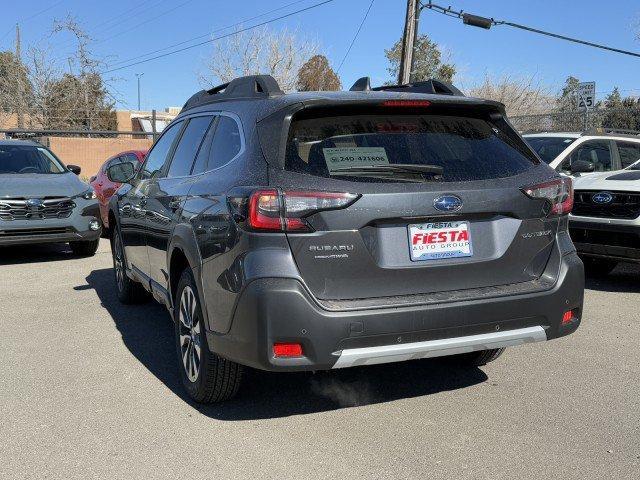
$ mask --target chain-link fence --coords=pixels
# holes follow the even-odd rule
[[[555,111],[541,114],[513,116],[509,119],[520,132],[559,132],[564,131],[581,132],[595,128],[606,128],[636,132],[640,131],[640,106],[631,108],[617,109],[598,108],[587,111]]]
[[[81,167],[81,176],[86,179],[96,174],[105,160],[121,152],[134,150],[145,151],[149,149],[153,142],[154,134],[149,132],[129,131],[124,132],[114,131],[82,130],[46,130],[0,129],[0,139],[7,138],[13,139],[32,140],[50,148],[65,164],[77,165]]]

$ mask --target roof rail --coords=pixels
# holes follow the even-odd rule
[[[640,136],[640,131],[628,129],[621,129],[605,127],[593,127],[583,132],[582,135],[594,135],[613,134],[617,134],[633,136]]]
[[[424,81],[411,83],[403,85],[388,85],[376,87],[370,87],[370,77],[362,77],[353,84],[349,91],[391,91],[413,93],[438,94],[458,96],[465,96],[462,92],[454,86],[446,82],[435,79],[431,79]]]
[[[271,75],[252,75],[237,78],[227,83],[219,85],[211,89],[198,92],[188,99],[183,108],[185,110],[204,104],[211,103],[216,101],[234,99],[261,99],[273,96],[284,94],[276,80]]]

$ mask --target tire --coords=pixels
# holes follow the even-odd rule
[[[608,275],[615,269],[619,262],[615,260],[604,259],[598,258],[586,257],[582,258],[587,275],[604,277]]]
[[[465,364],[471,366],[482,366],[494,361],[502,355],[505,349],[506,348],[499,348],[497,349],[493,349],[485,350],[458,355],[454,357],[457,362]]]
[[[213,403],[225,401],[235,396],[240,386],[243,373],[243,366],[223,358],[209,350],[204,330],[204,323],[193,273],[187,268],[183,272],[179,280],[174,301],[175,331],[177,357],[181,380],[190,397],[198,403]]]
[[[100,239],[97,239],[92,241],[86,241],[70,242],[70,246],[72,251],[75,255],[85,257],[89,257],[94,256],[98,248]]]
[[[114,234],[111,240],[112,255],[114,270],[114,279],[116,286],[118,299],[121,303],[126,305],[144,303],[150,299],[150,295],[141,284],[132,280],[126,273],[125,265],[126,265],[124,250],[122,246],[122,241],[119,230],[116,227],[113,231]]]

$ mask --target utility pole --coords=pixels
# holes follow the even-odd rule
[[[16,106],[17,126],[20,129],[24,128],[24,115],[23,117],[24,97],[22,79],[22,69],[21,46],[20,29],[19,24],[16,24],[15,56],[16,57],[15,62],[16,84],[17,90]]]
[[[141,95],[140,78],[145,74],[143,73],[136,73],[137,81],[137,101],[138,111],[142,110],[141,109]]]
[[[417,38],[418,22],[420,10],[420,4],[419,0],[407,0],[407,8],[404,32],[402,43],[402,48],[398,79],[398,84],[402,85],[410,83],[413,64],[413,56]]]

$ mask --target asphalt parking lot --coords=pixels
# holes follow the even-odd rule
[[[443,360],[431,360],[347,370],[326,374],[275,374],[251,373],[238,399],[222,405],[200,406],[190,402],[181,388],[175,363],[172,330],[167,312],[155,303],[132,307],[121,306],[114,295],[109,244],[104,240],[95,258],[74,258],[65,246],[21,247],[0,250],[0,323],[0,478],[111,478],[447,478],[639,478],[640,465],[640,267],[623,267],[604,280],[588,279],[583,325],[575,335],[557,341],[509,349],[499,361],[480,369],[463,369]]]

